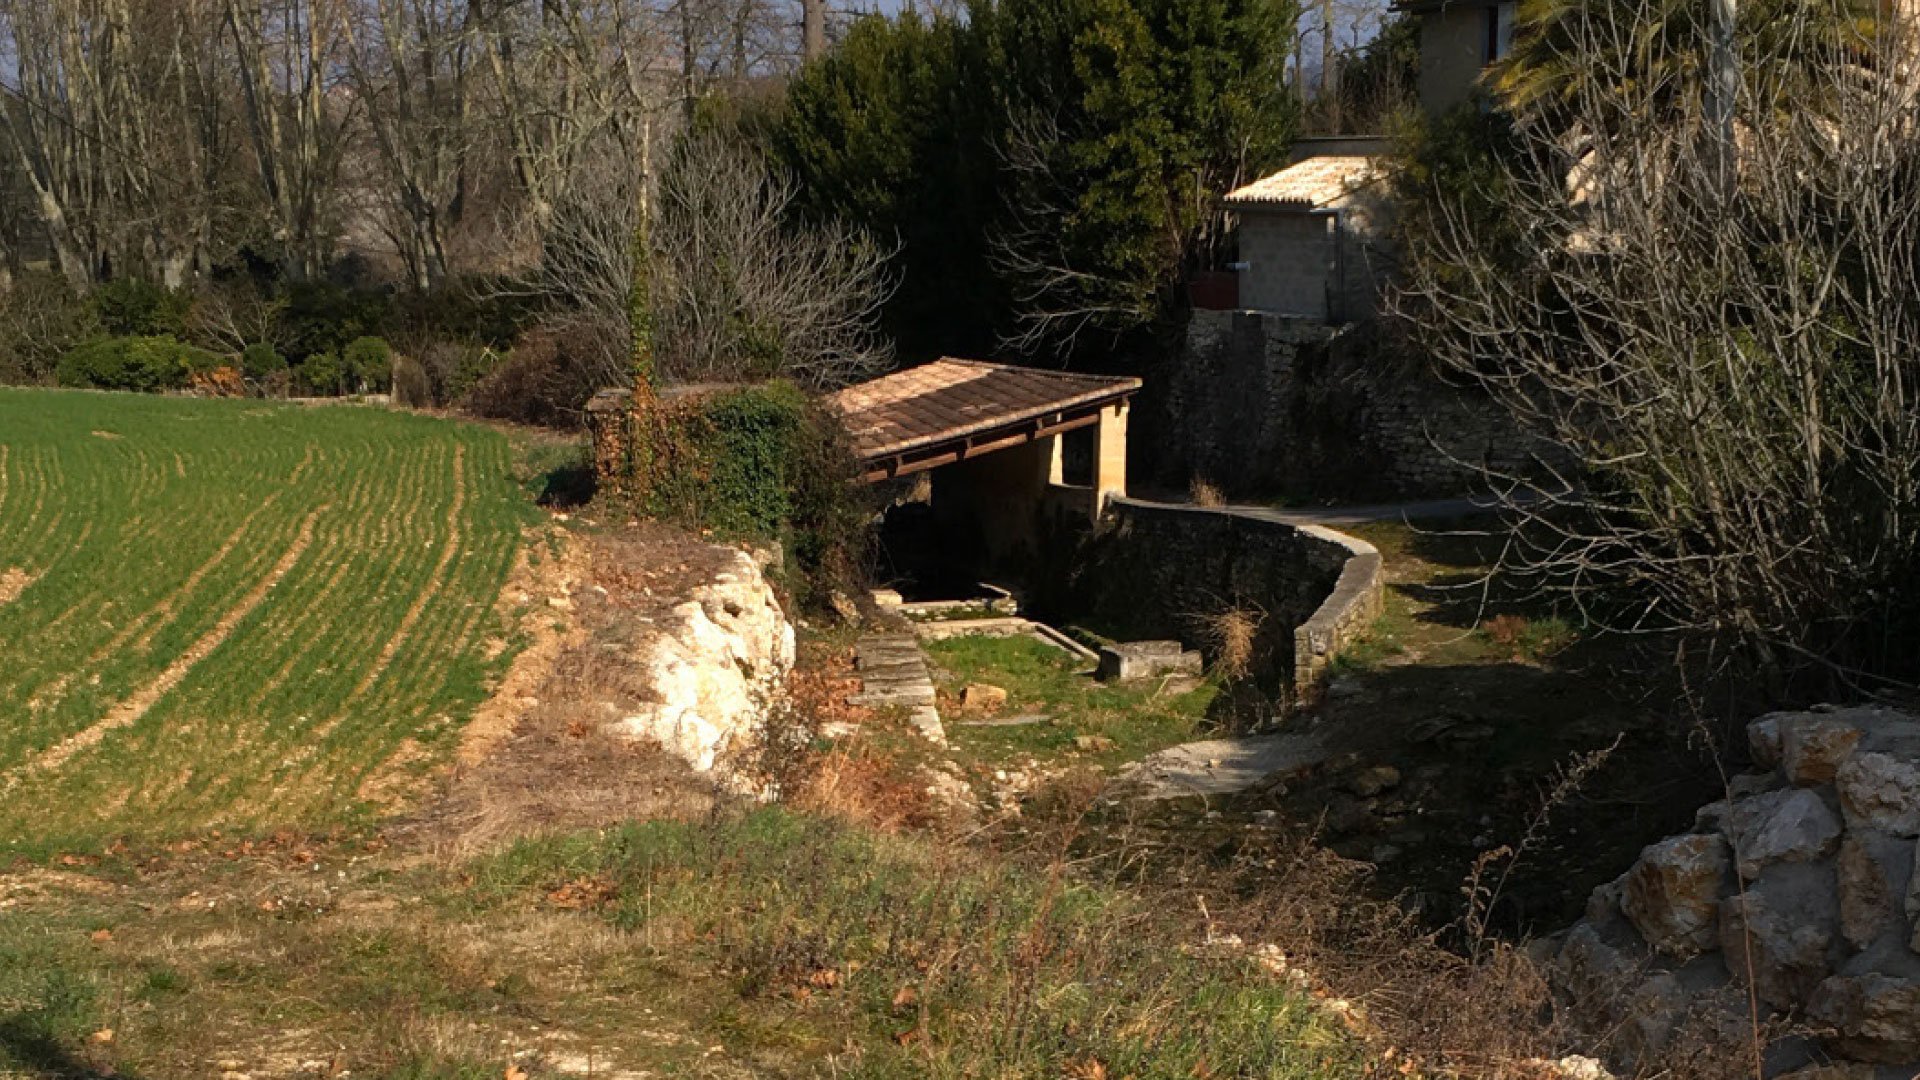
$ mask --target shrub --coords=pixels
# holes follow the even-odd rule
[[[219,357],[167,336],[94,337],[69,351],[58,364],[58,381],[66,386],[151,392],[184,388],[193,374],[209,372],[222,365]]]
[[[469,342],[440,340],[428,343],[417,354],[419,364],[428,379],[429,392],[423,404],[443,405],[464,399],[473,388],[499,364],[500,354],[485,346]]]
[[[123,279],[104,283],[95,288],[90,298],[101,327],[109,334],[131,336],[162,336],[177,337],[182,335],[192,298],[186,293],[173,291],[151,282],[134,279]]]
[[[247,346],[241,353],[241,370],[249,379],[263,380],[287,369],[288,365],[286,359],[270,343],[258,342]]]
[[[358,391],[377,393],[386,391],[391,384],[393,361],[392,348],[383,338],[364,336],[349,342],[342,354],[342,361],[347,379]]]
[[[388,316],[389,304],[385,294],[365,289],[351,289],[328,283],[305,283],[288,287],[285,307],[280,317],[287,354],[297,358],[328,352],[338,355],[349,342],[380,329]]]
[[[50,273],[25,273],[15,280],[12,287],[0,296],[0,381],[38,383],[53,381],[61,358],[81,343],[102,333],[97,313],[88,301],[75,295],[62,278]]]
[[[578,427],[586,403],[596,391],[619,382],[629,348],[619,328],[593,321],[573,320],[562,323],[543,324],[524,334],[511,352],[471,390],[464,406],[476,415],[522,423],[562,427]]]
[[[329,351],[309,355],[299,367],[299,379],[312,394],[320,396],[332,396],[340,393],[345,374],[341,360],[333,353]]]
[[[831,590],[854,583],[864,568],[868,517],[860,501],[856,467],[837,419],[791,383],[777,381],[665,406],[653,434],[653,470],[647,508],[653,513],[732,538],[754,537],[779,540],[790,550],[796,574],[788,581],[802,603],[812,603]]]
[[[410,408],[426,408],[433,404],[431,380],[422,364],[410,356],[399,355],[394,359],[392,392],[395,403]]]

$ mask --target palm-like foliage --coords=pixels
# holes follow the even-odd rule
[[[1512,50],[1490,73],[1490,85],[1505,106],[1521,115],[1554,118],[1602,90],[1612,99],[1643,103],[1668,116],[1685,114],[1709,79],[1716,26],[1712,0],[1520,0]],[[1814,89],[1814,81],[1780,77],[1839,51],[1867,56],[1887,17],[1879,0],[1739,0],[1734,43],[1748,90],[1764,84],[1774,94]]]

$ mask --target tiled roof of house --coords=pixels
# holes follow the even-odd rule
[[[841,415],[859,456],[867,462],[1038,419],[1059,412],[1102,404],[1138,391],[1142,382],[1138,378],[1089,375],[949,358],[942,359],[840,390],[826,399]]]
[[[1229,193],[1224,200],[1230,206],[1268,206],[1277,208],[1307,210],[1324,208],[1355,189],[1379,179],[1384,173],[1378,158],[1356,155],[1323,155],[1308,158]]]

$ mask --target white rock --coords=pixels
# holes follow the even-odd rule
[[[733,550],[729,564],[710,583],[694,589],[689,600],[673,608],[669,617],[659,621],[637,651],[644,682],[657,700],[619,724],[631,736],[652,739],[702,772],[714,770],[729,752],[742,748],[753,739],[769,705],[778,698],[795,658],[795,635],[772,591],[747,553]]]

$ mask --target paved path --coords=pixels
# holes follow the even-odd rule
[[[935,744],[945,743],[944,727],[936,707],[936,695],[926,660],[916,636],[911,633],[883,633],[863,636],[855,646],[855,664],[862,683],[861,690],[848,699],[849,704],[877,708],[901,708],[906,710],[909,723]]]
[[[1114,792],[1124,797],[1155,799],[1226,796],[1261,789],[1281,779],[1327,760],[1332,755],[1316,735],[1284,733],[1210,740],[1179,745],[1150,755],[1115,778]]]
[[[1228,505],[1212,508],[1254,518],[1293,525],[1341,526],[1383,521],[1406,521],[1460,518],[1491,514],[1499,509],[1500,503],[1488,496],[1463,496],[1450,498],[1318,508],[1280,508],[1258,505]],[[1203,509],[1185,500],[1130,497],[1131,501],[1153,506],[1190,509]],[[1510,500],[1520,506],[1542,501],[1546,496],[1521,494]]]

